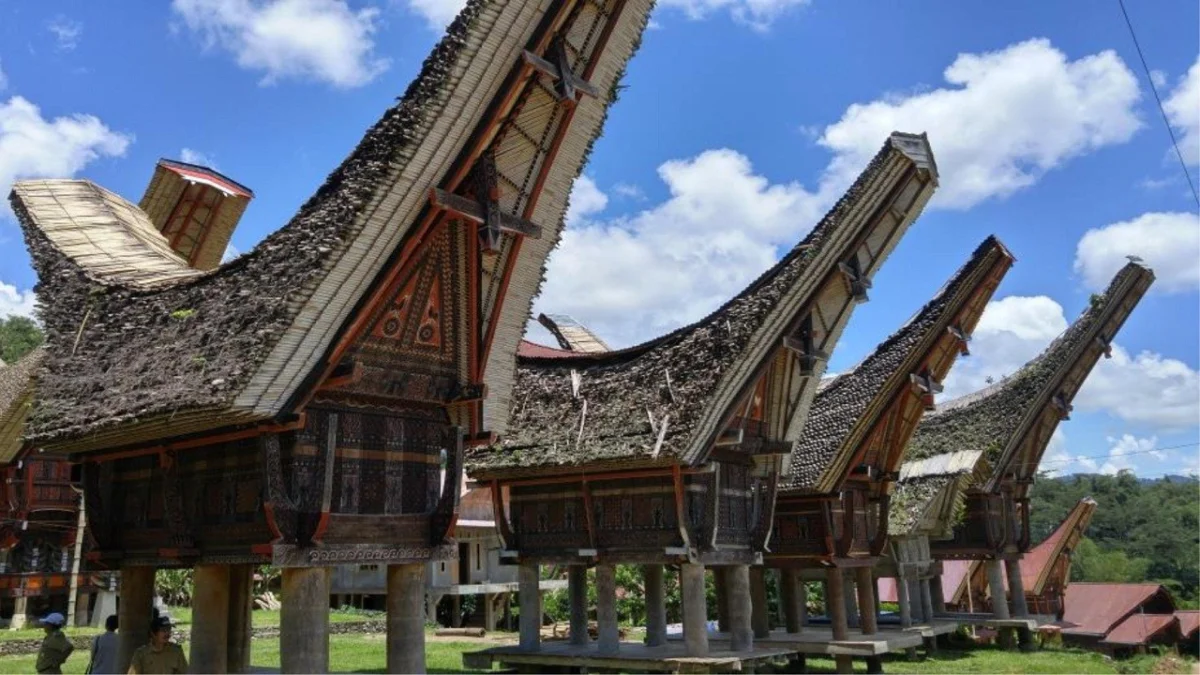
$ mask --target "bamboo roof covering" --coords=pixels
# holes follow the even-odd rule
[[[196,269],[211,270],[219,265],[234,231],[253,195],[248,188],[209,168],[193,164],[165,159],[160,159],[139,205],[158,230],[174,243],[173,248]]]
[[[142,288],[151,287],[193,278],[200,274],[178,255],[141,209],[115,194],[87,180],[33,180],[18,182],[13,189],[15,198],[20,200],[29,217],[36,220],[40,230],[58,252],[75,263],[93,281],[108,284],[122,284]]]
[[[34,378],[45,354],[44,347],[39,346],[10,366],[0,366],[0,467],[13,461],[24,445],[22,434],[33,398]]]
[[[538,317],[538,321],[554,335],[561,348],[572,352],[591,353],[598,353],[610,351],[608,345],[593,332],[570,316],[559,314],[550,315],[542,313]]]
[[[502,191],[500,206],[542,227],[539,239],[506,238],[503,253],[514,261],[509,272],[485,267],[481,271],[488,296],[480,299],[489,319],[490,353],[483,375],[489,398],[483,412],[485,427],[502,433],[507,422],[517,348],[544,272],[545,257],[557,242],[570,189],[600,131],[624,68],[639,43],[651,5],[650,0],[565,0],[557,5],[533,0],[469,0],[398,102],[387,110],[291,221],[246,254],[207,273],[179,273],[151,293],[124,280],[99,295],[77,274],[83,267],[53,243],[42,210],[19,183],[11,199],[39,275],[48,345],[47,366],[27,434],[52,452],[84,452],[285,416],[326,366],[323,360],[404,248],[416,238],[433,188],[459,180],[460,164],[493,138],[497,172],[537,177],[538,186]],[[559,24],[563,16],[586,17],[594,30],[575,31],[566,36],[589,49],[571,53],[596,92],[568,106],[557,105],[552,89],[522,55],[534,39]],[[523,126],[562,130],[552,148],[531,146],[515,132],[499,137],[499,131]]]

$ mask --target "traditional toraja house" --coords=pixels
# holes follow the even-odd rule
[[[368,562],[388,565],[388,670],[423,671],[424,571],[429,560],[455,556],[452,534],[459,494],[462,444],[484,443],[506,427],[517,346],[548,254],[558,237],[566,201],[646,22],[649,0],[561,0],[549,3],[470,1],[398,103],[389,109],[291,222],[246,254],[207,273],[194,268],[170,244],[214,240],[222,233],[167,238],[146,211],[86,181],[19,182],[12,201],[38,270],[49,348],[27,436],[51,453],[81,460],[97,562],[122,568],[122,665],[148,626],[154,569],[196,566],[192,667],[207,673],[246,668],[250,566],[267,561],[283,568],[282,667],[287,672],[327,671],[329,565]]]
[[[993,603],[993,618],[1000,620],[1029,617],[1019,558],[1029,550],[1028,493],[1042,456],[1058,423],[1068,418],[1072,400],[1100,357],[1109,354],[1113,338],[1154,280],[1151,270],[1132,261],[1119,271],[1104,293],[1092,296],[1089,306],[1061,337],[1019,371],[984,390],[944,404],[923,419],[910,445],[908,457],[917,461],[952,452],[979,451],[990,470],[987,478],[966,491],[962,522],[954,528],[953,537],[929,542],[934,559],[984,560],[992,597],[1005,597],[1004,561],[1014,604],[1011,614],[1007,602]],[[1022,641],[1029,645],[1030,632],[1021,628]],[[935,598],[935,609],[941,610],[939,599]]]
[[[666,630],[662,581],[664,564],[680,565],[686,654],[707,655],[705,567],[729,569],[728,599],[734,619],[732,648],[736,653],[753,650],[748,589],[750,565],[758,563],[770,529],[776,484],[784,456],[798,435],[827,357],[857,303],[865,300],[871,277],[924,206],[937,182],[936,168],[925,137],[894,133],[849,191],[804,240],[740,294],[702,320],[633,348],[591,354],[540,348],[545,356],[520,359],[509,431],[496,444],[468,452],[468,473],[492,487],[498,525],[508,559],[521,566],[521,653],[537,657],[538,627],[524,608],[535,606],[539,564],[569,564],[572,640],[577,654],[617,655],[620,647],[616,622],[614,564],[645,564],[648,616],[647,645],[665,644]],[[594,652],[587,652],[585,571],[596,565],[599,639]]]
[[[92,576],[79,574],[79,515],[81,499],[68,462],[60,458],[45,458],[22,439],[23,430],[33,398],[37,371],[46,354],[40,346],[9,366],[0,366],[0,477],[0,577],[0,609],[12,628],[24,627],[29,616],[42,616],[51,610],[70,615],[80,610],[79,622],[86,623],[90,593],[95,590]],[[76,600],[81,594],[83,602],[77,606]]]
[[[853,606],[849,585],[856,583],[863,634],[877,633],[873,568],[886,547],[889,496],[911,434],[956,358],[966,351],[967,341],[991,296],[1014,260],[998,239],[988,237],[932,300],[858,365],[824,384],[817,394],[803,434],[791,452],[790,470],[781,482],[765,564],[781,568],[789,633],[802,632],[805,600],[802,571],[806,568],[826,580],[826,601],[835,642],[848,640],[848,605]],[[839,656],[841,670],[849,667],[848,659]]]

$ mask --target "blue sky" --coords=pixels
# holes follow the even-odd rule
[[[757,275],[812,226],[892,129],[929,133],[943,175],[940,193],[876,278],[872,301],[858,310],[830,365],[834,371],[851,366],[928,299],[985,235],[996,233],[1019,258],[976,333],[972,357],[959,362],[946,393],[965,393],[1020,366],[1059,333],[1131,252],[1153,265],[1160,280],[1119,335],[1114,358],[1099,365],[1048,453],[1043,467],[1067,472],[1130,469],[1147,476],[1196,470],[1200,406],[1200,220],[1116,2],[874,2],[842,0],[662,0],[627,75],[625,88],[574,194],[566,233],[535,309],[572,313],[616,346],[634,343],[701,316]],[[257,192],[232,243],[241,252],[284,223],[406,85],[459,3],[455,0],[176,0],[159,3],[31,2],[0,0],[0,193],[19,177],[82,175],[137,201],[159,156],[209,163]],[[1200,170],[1200,86],[1195,1],[1128,2],[1130,12],[1193,176]],[[31,312],[35,279],[18,229],[5,205],[0,211],[0,314]]]

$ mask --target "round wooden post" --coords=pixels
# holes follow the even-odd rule
[[[225,673],[228,665],[228,643],[229,637],[228,624],[230,609],[230,569],[228,565],[207,564],[194,567],[194,588],[192,598],[192,618],[189,667],[196,672],[211,673]]]
[[[650,646],[660,646],[666,644],[666,616],[664,582],[664,567],[660,564],[643,565],[646,609],[646,628],[645,645]]]
[[[751,623],[754,639],[764,639],[770,637],[770,621],[768,609],[767,586],[764,566],[754,566],[749,569],[749,581],[751,601]]]
[[[912,627],[912,608],[908,580],[899,575],[895,579],[900,618],[900,623],[902,628],[906,629]]]
[[[118,672],[123,673],[128,671],[134,651],[148,642],[152,611],[156,568],[140,566],[122,566],[121,571],[118,617],[120,629],[118,633]]]
[[[992,602],[993,614],[996,618],[1006,620],[1010,618],[1004,583],[1004,577],[1000,560],[992,560],[986,562],[988,579]]]
[[[849,630],[845,597],[845,590],[844,578],[842,570],[836,567],[826,568],[826,608],[830,619],[832,631],[832,637],[834,641],[844,641],[848,639]],[[841,673],[852,672],[851,660],[850,656],[835,656],[837,671]]]
[[[931,595],[935,614],[943,614],[947,612],[944,596],[944,592],[942,584],[942,576],[940,573],[932,576],[930,580]]]
[[[579,646],[586,646],[590,641],[588,630],[587,573],[587,568],[583,565],[570,565],[568,575],[568,594],[570,609],[570,643]]]
[[[857,629],[860,625],[856,589],[856,584],[853,569],[845,570],[843,585],[844,604],[846,608],[848,626]]]
[[[518,597],[520,605],[519,626],[519,646],[525,650],[536,651],[540,649],[540,638],[542,611],[539,567],[537,563],[523,563],[519,565],[518,576]]]
[[[709,652],[707,632],[707,618],[705,569],[703,565],[686,563],[680,565],[680,578],[683,620],[683,630],[687,656],[697,657],[707,656]]]
[[[387,668],[389,673],[425,673],[424,595],[426,565],[421,563],[387,565]]]
[[[598,633],[597,649],[600,654],[615,654],[620,650],[618,618],[616,604],[616,591],[615,568],[612,564],[600,564],[595,567],[596,580]]]
[[[249,564],[230,565],[229,615],[227,633],[227,673],[248,673],[250,668],[251,630],[251,621],[254,565]]]
[[[280,659],[282,673],[321,673],[329,671],[329,597],[331,577],[331,568],[319,567],[283,568],[281,583]]]
[[[799,577],[798,570],[788,568],[780,569],[781,575],[781,598],[784,606],[785,622],[786,631],[790,634],[797,634],[803,631],[803,618],[806,613],[806,608],[803,603],[806,602],[806,589],[803,582]]]
[[[930,582],[928,578],[924,578],[919,581],[919,586],[921,594],[920,599],[922,611],[925,623],[933,625],[934,617],[933,604],[930,586]]]
[[[877,631],[877,623],[875,593],[875,586],[870,567],[860,567],[855,570],[858,601],[862,631],[866,635],[874,635]]]
[[[726,577],[727,606],[729,611],[730,633],[730,649],[736,652],[753,650],[752,610],[749,565],[735,565],[727,568]]]
[[[919,580],[915,576],[906,580],[907,589],[911,607],[913,620],[922,623],[928,623],[931,618],[925,616],[921,598],[922,594]]]
[[[1013,559],[1005,562],[1012,605],[1012,615],[1018,618],[1028,618],[1029,613],[1021,571],[1019,559]]]

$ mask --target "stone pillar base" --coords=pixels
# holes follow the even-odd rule
[[[280,636],[281,672],[286,673],[323,673],[329,671],[329,595],[331,580],[331,568],[315,567],[311,568],[284,568],[282,572],[282,598]]]
[[[387,667],[389,673],[425,673],[424,597],[425,591],[425,566],[422,562],[398,565],[387,565]]]

